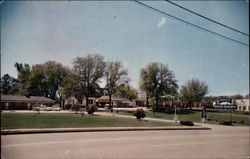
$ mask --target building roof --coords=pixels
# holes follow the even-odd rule
[[[11,95],[1,95],[1,102],[27,102],[27,103],[29,102],[34,103],[38,102],[43,103],[54,103],[54,100],[52,100],[46,97],[40,96],[30,96],[30,98],[26,97],[27,96]]]

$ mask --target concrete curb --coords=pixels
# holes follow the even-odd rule
[[[171,127],[107,127],[89,128],[54,128],[36,129],[17,129],[5,130],[1,130],[1,135],[8,135],[23,134],[27,134],[46,133],[58,133],[77,132],[96,132],[115,131],[143,131],[162,130],[211,130],[211,128],[198,126],[191,126],[193,127],[187,126],[173,126]]]

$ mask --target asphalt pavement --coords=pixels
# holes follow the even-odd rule
[[[174,130],[168,131],[164,130],[144,131],[121,131],[77,132],[57,133],[35,134],[11,135],[1,135],[1,151],[3,159],[53,159],[70,159],[75,158],[79,159],[84,158],[178,158],[246,158],[250,157],[249,134],[249,127],[245,126],[230,126],[214,125],[203,123],[197,123],[199,126],[213,128],[210,130]],[[155,120],[165,122],[175,122],[172,120],[159,119],[151,118],[145,118],[148,120]],[[112,116],[112,114],[103,112],[99,112],[95,114],[102,115]],[[117,117],[133,118],[135,117],[116,114]]]
[[[2,146],[1,151],[4,159],[70,159],[93,158],[136,158],[159,158],[209,158],[249,158],[249,128],[241,126],[221,126],[219,127],[215,127],[211,130],[197,130],[167,131],[163,130],[157,131],[121,131],[99,132],[87,132],[65,133],[32,134],[18,135],[2,135]]]

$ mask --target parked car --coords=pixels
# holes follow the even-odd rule
[[[41,112],[42,111],[45,111],[46,110],[46,106],[41,104],[39,108]]]
[[[52,109],[54,111],[60,111],[61,109],[61,108],[57,106],[53,106]]]
[[[47,111],[51,111],[52,109],[52,107],[46,107],[45,111],[46,110]]]

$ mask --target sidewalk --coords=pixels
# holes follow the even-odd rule
[[[215,127],[215,129],[223,127],[230,127],[232,126],[220,125],[207,123],[195,122],[194,121],[195,126],[205,127],[209,127],[210,129],[214,129]],[[157,118],[150,117],[146,117],[142,119],[145,120],[156,121],[165,122],[169,122],[173,123],[176,121],[172,120]],[[98,115],[109,116],[113,116],[113,114],[109,112],[95,112],[94,114]],[[135,119],[135,117],[134,116],[124,115],[120,115],[116,113],[115,112],[115,117],[131,118]]]
[[[173,123],[176,121],[172,120],[158,118],[146,117],[142,119],[145,120],[154,121],[167,122]],[[113,114],[109,112],[95,112],[94,114],[98,115],[107,116],[113,116]],[[117,117],[130,118],[135,119],[135,116],[124,115],[120,115],[116,113],[115,112],[115,117]],[[196,125],[200,125],[203,123],[193,123]]]

